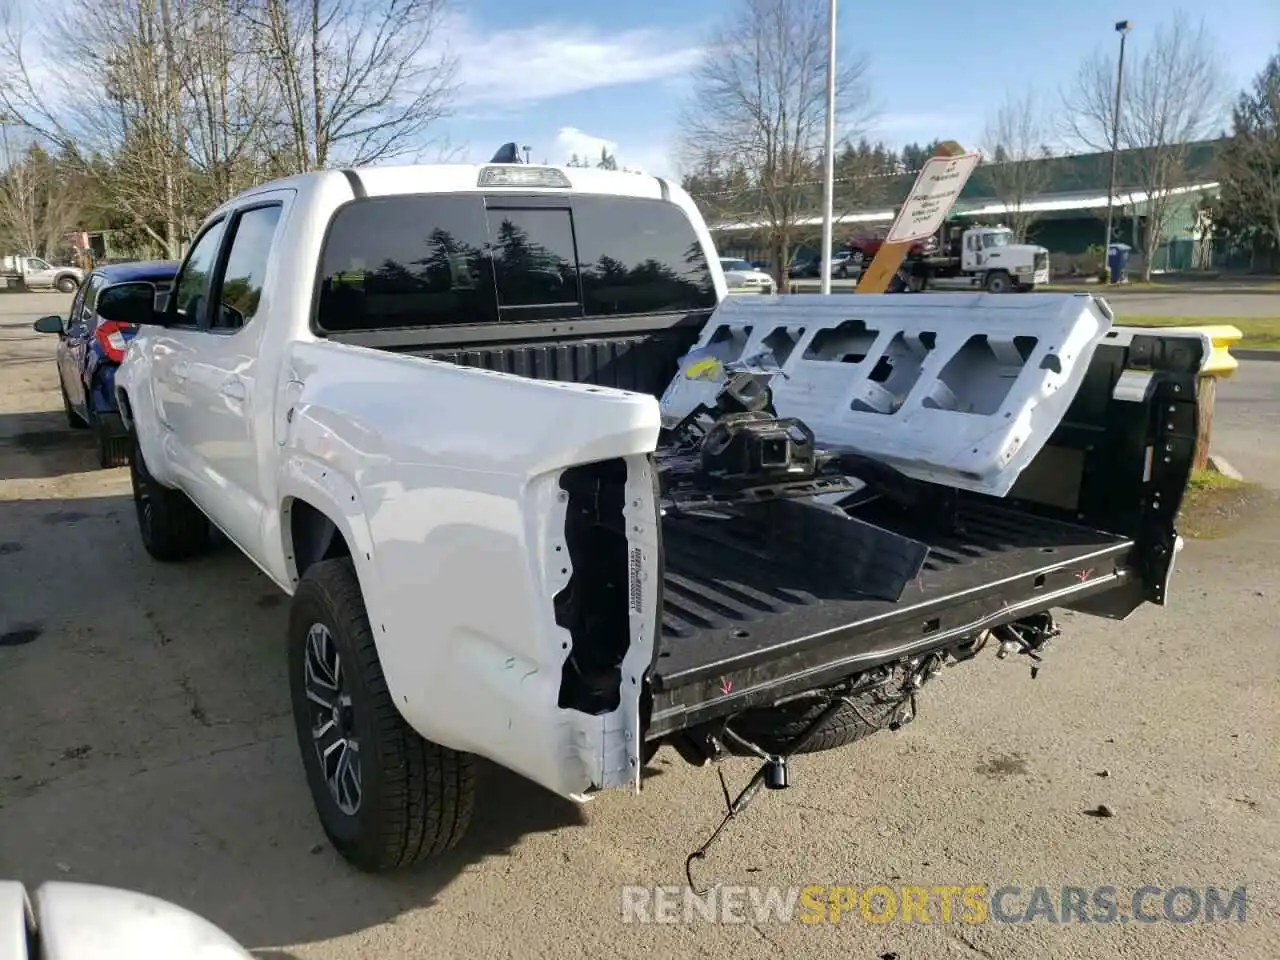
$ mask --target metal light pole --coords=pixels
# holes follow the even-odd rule
[[[837,0],[828,0],[829,21],[828,28],[827,96],[824,158],[824,191],[821,268],[821,294],[831,294],[831,269],[833,238],[834,148],[836,71],[836,28]]]
[[[1131,21],[1117,21],[1114,28],[1120,35],[1120,47],[1113,115],[1112,134],[1113,143],[1106,220],[1106,232],[1103,249],[1104,261],[1107,265],[1107,279],[1111,281],[1109,249],[1112,241],[1113,212],[1119,148],[1119,128],[1123,82],[1123,71],[1126,35],[1131,28]]]

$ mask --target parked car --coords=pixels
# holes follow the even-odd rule
[[[885,241],[885,236],[878,234],[865,234],[851,240],[845,252],[851,265],[856,266],[860,269],[874,259]],[[937,235],[933,235],[912,243],[906,255],[907,260],[931,255],[938,249],[939,243]]]
[[[7,285],[15,281],[17,286],[27,290],[53,289],[63,293],[75,292],[83,280],[83,271],[77,267],[64,265],[56,266],[40,258],[20,255],[0,256],[0,280]]]
[[[810,256],[799,256],[794,259],[788,267],[787,274],[790,279],[801,279],[818,277],[820,273],[820,265],[817,258]]]
[[[210,921],[172,902],[128,889],[79,882],[47,881],[29,889],[17,881],[0,879],[0,960],[72,960],[76,958],[127,958],[138,960],[252,960],[253,955]]]
[[[843,279],[860,272],[861,259],[852,259],[851,251],[843,249],[833,253],[831,264],[831,275],[836,278]],[[808,255],[794,259],[788,270],[788,276],[793,279],[818,278],[821,274],[821,258],[817,256]]]
[[[121,284],[142,281],[154,285],[157,297],[166,294],[178,267],[177,261],[145,261],[99,267],[91,272],[73,300],[67,317],[45,316],[34,324],[35,331],[59,335],[56,357],[60,391],[69,427],[93,430],[101,467],[121,466],[127,464],[128,440],[117,409],[114,386],[115,373],[136,330],[131,323],[104,320],[97,312],[97,306],[104,292]]]
[[[746,260],[729,258],[720,258],[720,263],[730,293],[749,293],[772,294],[774,290],[774,280],[769,274],[757,269]]]

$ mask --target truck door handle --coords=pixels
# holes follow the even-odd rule
[[[244,383],[240,378],[233,376],[223,381],[220,388],[220,392],[226,397],[237,400],[244,400],[246,396],[246,392]]]

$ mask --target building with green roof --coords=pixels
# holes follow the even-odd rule
[[[1056,275],[1069,271],[1103,243],[1112,155],[1106,152],[1020,161],[1038,166],[1024,180],[1044,186],[1013,205],[1036,215],[1027,232],[1028,240],[1050,249]],[[1205,200],[1217,194],[1216,162],[1222,139],[1189,143],[1177,186],[1169,191],[1163,236],[1152,264],[1155,270],[1189,269],[1209,265],[1211,239],[1199,209]],[[837,182],[835,203],[837,244],[857,235],[886,230],[914,183],[915,173]],[[1142,226],[1150,206],[1143,182],[1144,151],[1127,150],[1118,155],[1112,239],[1132,245],[1136,259],[1146,255]],[[764,260],[766,224],[748,195],[730,204],[702,204],[722,255]],[[951,214],[954,218],[995,225],[1008,219],[1009,208],[1001,201],[994,163],[983,163],[973,173]],[[802,185],[800,209],[814,212],[797,218],[797,255],[816,254],[821,231],[821,183]]]

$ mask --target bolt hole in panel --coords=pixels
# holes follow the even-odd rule
[[[1006,494],[1061,421],[1082,381],[1098,342],[1109,333],[1111,322],[1104,305],[1089,294],[1039,294],[1005,295],[955,293],[866,297],[802,294],[771,298],[726,298],[707,322],[694,349],[709,352],[725,363],[769,352],[783,370],[772,382],[776,412],[804,420],[826,448],[860,452],[889,464],[914,478],[997,496]],[[672,426],[700,403],[713,403],[718,383],[676,375],[661,398],[664,423]]]

